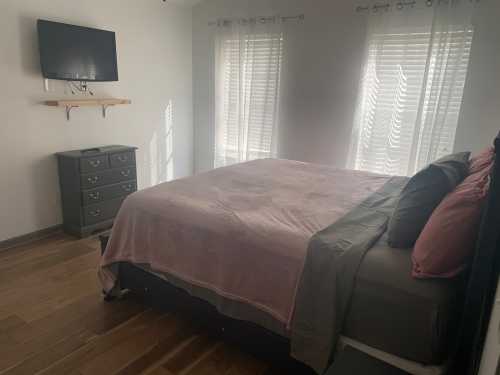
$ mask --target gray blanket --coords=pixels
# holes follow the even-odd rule
[[[329,364],[340,334],[351,296],[357,271],[365,254],[377,241],[386,230],[388,220],[393,211],[400,192],[409,179],[402,177],[393,177],[382,188],[345,216],[330,226],[314,235],[310,241],[305,265],[299,287],[291,330],[291,354],[297,359],[307,364],[319,373],[323,373]]]

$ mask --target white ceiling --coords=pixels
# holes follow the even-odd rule
[[[202,1],[203,0],[166,0],[167,3],[171,3],[184,6],[191,7]]]

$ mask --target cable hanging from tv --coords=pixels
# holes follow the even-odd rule
[[[87,82],[83,81],[79,82],[71,81],[67,81],[67,84],[72,94],[73,95],[77,95],[77,91],[79,93],[85,94],[87,93],[94,97],[94,93],[90,89]]]

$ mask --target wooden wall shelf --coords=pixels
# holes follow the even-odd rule
[[[102,114],[105,119],[106,113],[108,107],[118,105],[126,105],[131,104],[131,100],[127,99],[122,99],[110,98],[98,99],[92,98],[90,99],[75,99],[53,100],[48,100],[43,103],[48,106],[59,107],[64,107],[66,110],[66,116],[69,122],[70,118],[71,109],[86,106],[100,106],[102,109]]]

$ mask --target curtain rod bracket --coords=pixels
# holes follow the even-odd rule
[[[233,22],[248,22],[252,20],[258,21],[262,23],[266,23],[268,21],[273,22],[271,21],[279,20],[282,22],[291,21],[289,20],[305,21],[305,14],[300,14],[293,16],[268,16],[266,17],[262,16],[258,17],[238,18],[225,18],[227,19],[222,18],[216,21],[212,21],[208,22],[208,26],[225,26],[229,25]]]
[[[380,10],[390,11],[393,3],[391,1],[386,3],[376,3],[371,6],[365,6],[360,5],[355,8],[356,13],[367,12],[371,12],[376,13]],[[414,8],[419,2],[419,0],[400,0],[393,5],[398,10],[402,10],[407,7]],[[435,4],[447,3],[454,0],[426,0],[422,2],[428,7],[431,7]],[[481,0],[462,0],[464,1],[468,1],[472,3],[480,3]]]

